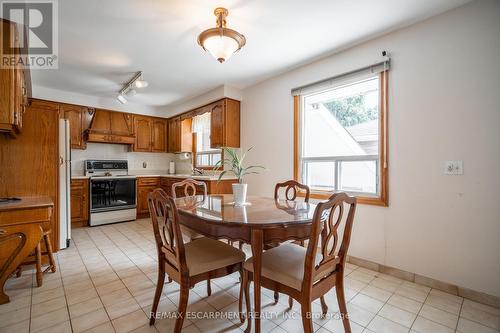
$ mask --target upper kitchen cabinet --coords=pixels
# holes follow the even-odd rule
[[[192,145],[193,141],[192,136],[192,118],[188,118],[184,119],[180,116],[172,118],[168,120],[168,152],[172,153],[185,152],[192,152]]]
[[[69,120],[70,132],[70,140],[72,149],[86,149],[85,133],[89,126],[92,116],[91,117],[92,112],[86,107],[74,105],[65,104],[61,104],[60,109],[61,117]]]
[[[116,112],[100,109],[96,109],[92,119],[88,133],[88,142],[112,143],[125,144],[135,144],[135,135],[133,130],[132,115],[120,112]]]
[[[152,125],[151,118],[146,116],[142,116],[134,115],[133,120],[134,124],[134,128],[136,135],[135,141],[133,147],[132,145],[132,150],[138,152],[151,152],[152,141],[151,139]]]
[[[231,147],[236,148],[240,148],[240,102],[232,99],[226,98],[209,105],[208,108],[211,113],[211,133],[210,138],[211,148]]]
[[[152,124],[152,152],[166,152],[167,140],[167,121],[163,119],[153,119]]]
[[[132,146],[132,150],[138,152],[166,152],[166,141],[167,137],[166,133],[167,129],[167,123],[165,119],[149,117],[147,116],[134,115],[134,128],[136,137],[134,145]]]
[[[0,69],[0,131],[15,136],[21,131],[23,123],[23,115],[28,104],[28,99],[31,94],[31,82],[29,69],[24,67],[21,61],[15,61],[18,57],[24,54],[19,46],[20,34],[16,24],[7,20],[0,18],[1,26],[1,39],[4,46],[13,45],[12,52],[7,54],[8,50],[4,47],[1,48],[0,55],[2,59],[14,59],[14,64],[5,68]]]

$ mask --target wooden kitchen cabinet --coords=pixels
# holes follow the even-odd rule
[[[70,187],[70,195],[71,217],[71,224],[72,228],[76,228],[81,227],[88,226],[89,214],[89,179],[72,179]]]
[[[28,104],[28,99],[31,94],[31,82],[29,69],[24,67],[21,62],[15,60],[21,55],[20,42],[20,32],[17,28],[16,24],[7,20],[0,18],[1,28],[0,26],[1,39],[3,42],[0,52],[0,57],[6,56],[6,59],[13,59],[14,65],[0,69],[0,131],[9,134],[14,137],[21,131],[23,124],[23,116]],[[7,46],[13,45],[12,52],[8,53]]]
[[[135,136],[133,128],[133,123],[131,114],[100,109],[96,109],[89,127],[87,141],[90,142],[109,143],[128,144],[135,144]]]
[[[152,122],[150,117],[134,115],[134,128],[136,136],[134,144],[131,150],[138,152],[151,152],[152,146],[152,142],[151,138],[152,134]]]
[[[149,210],[147,198],[148,194],[158,188],[162,188],[170,197],[172,194],[172,185],[177,182],[181,182],[187,178],[182,178],[163,176],[161,177],[138,177],[137,184],[137,214],[139,218],[141,218],[149,216]],[[226,180],[228,179],[219,181],[213,180],[203,180],[207,186],[207,194],[232,194],[232,184],[237,182],[237,180]],[[178,187],[176,196],[181,197],[185,194],[182,189]],[[201,188],[197,189],[197,194],[204,194]]]
[[[162,119],[153,119],[152,124],[152,152],[166,152],[167,138],[167,129],[166,120]]]
[[[149,216],[148,195],[151,192],[160,187],[160,177],[139,177],[137,180],[137,216],[140,218]]]
[[[169,119],[168,124],[168,152],[172,153],[185,152],[191,152],[193,143],[192,136],[192,118],[186,118],[184,119],[180,116]]]
[[[134,127],[136,135],[135,143],[132,147],[132,151],[139,152],[166,152],[167,141],[166,143],[167,135],[167,124],[165,119],[150,117],[146,116],[134,115]]]
[[[86,107],[74,105],[66,104],[60,104],[60,111],[62,118],[69,120],[70,132],[70,140],[72,149],[86,149],[85,133],[89,126],[91,119],[91,114],[90,110]]]
[[[211,148],[218,148],[225,147],[240,148],[240,102],[229,98],[225,98],[208,106],[211,113],[211,133],[210,137]]]

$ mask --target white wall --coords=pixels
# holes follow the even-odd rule
[[[392,57],[389,93],[389,194],[390,204],[388,208],[360,205],[357,214],[350,253],[356,256],[500,297],[500,98],[500,2],[493,0],[479,0],[452,11],[363,44],[271,79],[244,90],[242,105],[242,147],[255,147],[249,156],[249,163],[264,164],[269,170],[265,173],[248,179],[250,193],[271,196],[275,183],[293,177],[293,102],[290,92],[292,88],[377,62],[383,49],[389,51]],[[447,176],[442,173],[445,160],[464,160],[464,176]]]

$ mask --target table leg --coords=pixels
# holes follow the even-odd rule
[[[254,307],[255,329],[255,333],[260,333],[261,299],[261,277],[263,245],[263,231],[259,229],[253,229],[251,237],[251,244],[253,259],[253,266],[254,296]]]

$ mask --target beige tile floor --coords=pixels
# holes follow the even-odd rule
[[[173,332],[174,319],[165,318],[157,321],[154,327],[148,326],[148,317],[155,288],[157,267],[155,246],[149,219],[143,219],[132,222],[74,230],[72,247],[57,254],[58,272],[45,274],[43,287],[34,287],[35,281],[31,272],[25,272],[21,278],[13,278],[8,281],[6,288],[12,302],[0,306],[0,333],[45,332],[57,333],[62,332]],[[353,332],[460,332],[465,333],[500,332],[500,310],[433,289],[349,264],[346,280],[349,313]],[[194,288],[190,294],[188,311],[196,315],[185,321],[183,332],[242,332],[245,326],[239,326],[234,314],[237,310],[238,275],[213,280],[213,296],[207,297],[204,283]],[[263,307],[266,317],[262,324],[263,332],[303,332],[297,302],[291,311],[287,311],[287,297],[281,296],[279,304],[273,305],[271,292],[263,290]],[[338,310],[334,289],[326,297],[330,309],[327,318],[314,317],[315,331],[319,333],[343,332],[341,321],[335,315]],[[159,311],[167,313],[175,311],[180,289],[175,283],[165,284]],[[315,314],[319,316],[320,306],[316,301],[313,307]],[[219,314],[218,318],[206,318],[213,314]]]

